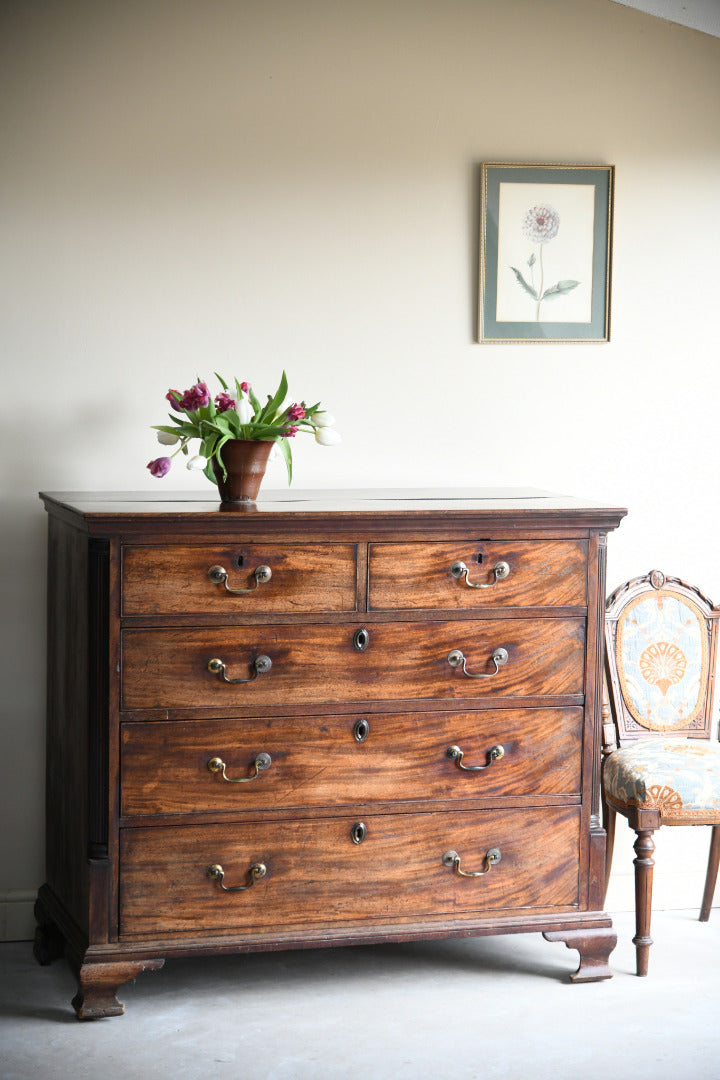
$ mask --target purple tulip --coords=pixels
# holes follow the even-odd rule
[[[295,403],[289,407],[286,414],[286,418],[290,421],[294,421],[302,419],[307,415],[304,407],[297,403]]]
[[[147,466],[150,471],[151,475],[157,478],[162,478],[169,472],[171,465],[170,458],[163,456],[150,461]]]
[[[170,389],[166,395],[166,399],[175,411],[181,411],[181,405],[179,400],[181,397],[180,392],[176,390]]]
[[[201,407],[207,406],[210,401],[210,397],[206,382],[199,382],[185,392],[180,403],[183,409],[189,412],[197,411]]]
[[[218,412],[224,412],[236,407],[236,402],[227,392],[223,391],[217,395],[214,402]]]

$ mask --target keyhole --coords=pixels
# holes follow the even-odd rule
[[[361,718],[356,721],[353,727],[353,736],[358,743],[361,743],[365,741],[369,735],[370,727],[368,720],[364,718]]]
[[[367,828],[363,822],[357,822],[353,824],[350,833],[352,842],[357,845],[361,844],[365,840],[367,833]]]
[[[365,628],[360,628],[353,634],[353,646],[358,651],[363,651],[369,646],[369,631]]]

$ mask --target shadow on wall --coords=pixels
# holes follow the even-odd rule
[[[43,812],[45,723],[46,593],[46,517],[38,498],[30,489],[27,495],[6,497],[0,503],[3,527],[0,533],[0,604],[2,612],[0,623],[0,684],[3,688],[0,712],[0,819],[4,825],[0,841],[0,863],[13,869],[13,878],[8,884],[20,883],[27,888],[40,884],[43,865]]]

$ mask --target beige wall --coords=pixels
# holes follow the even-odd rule
[[[0,193],[2,284],[2,628],[0,934],[18,932],[43,873],[44,525],[37,489],[198,487],[205,481],[180,470],[163,482],[151,480],[143,466],[157,451],[149,425],[164,421],[164,391],[219,369],[269,389],[286,365],[294,396],[323,400],[338,418],[345,442],[331,451],[306,443],[296,448],[296,486],[425,485],[534,485],[627,505],[632,513],[610,544],[609,585],[655,565],[698,582],[720,600],[718,536],[717,312],[720,41],[603,0],[287,0],[39,4],[31,1],[0,17]],[[617,168],[612,344],[598,346],[480,346],[473,343],[479,162],[612,162]],[[699,904],[704,838],[686,835],[658,867],[658,903]],[[620,877],[609,905],[633,902]],[[267,483],[284,486],[279,464]]]

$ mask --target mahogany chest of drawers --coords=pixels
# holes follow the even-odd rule
[[[78,975],[77,1014],[84,1019],[121,1013],[116,990],[143,970],[160,967],[168,956],[536,931],[580,951],[576,981],[609,977],[608,957],[617,939],[603,905],[604,837],[599,818],[599,724],[606,537],[625,512],[533,491],[267,493],[255,507],[233,513],[191,496],[43,495],[49,515],[47,810],[47,880],[38,897],[36,955],[46,963],[63,949]]]

